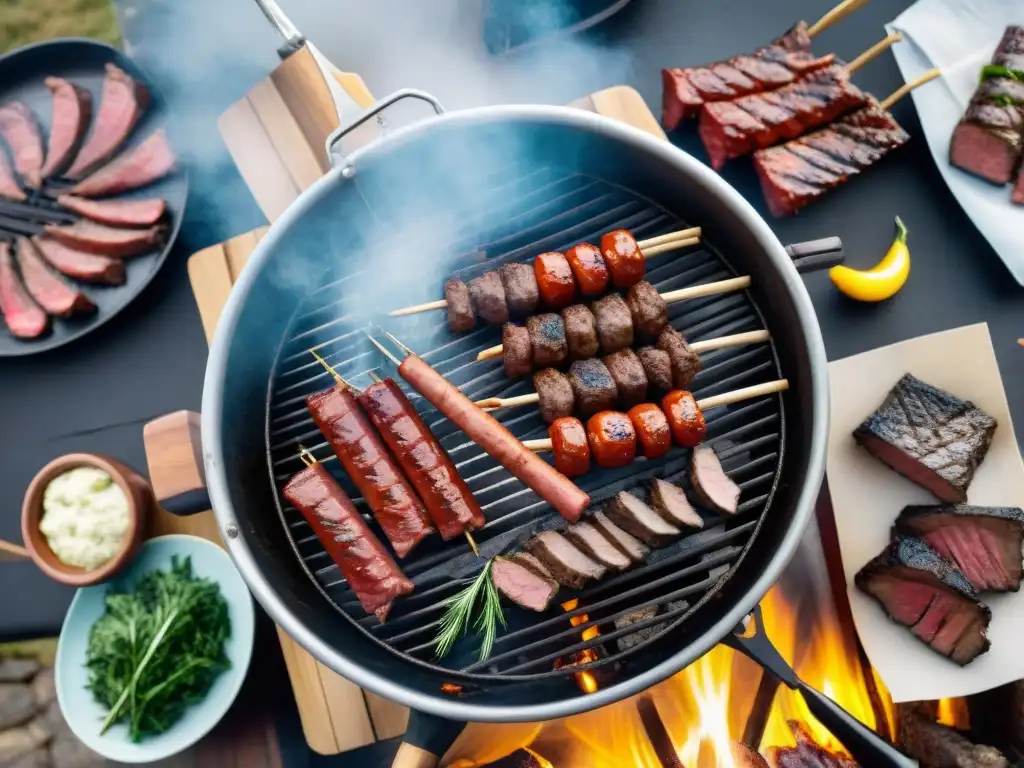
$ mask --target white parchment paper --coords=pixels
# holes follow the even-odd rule
[[[996,187],[952,166],[948,158],[948,147],[952,133],[977,85],[980,68],[990,60],[1006,26],[1024,23],[1024,0],[919,0],[886,27],[889,32],[900,30],[906,41],[893,47],[893,53],[906,83],[914,80],[929,70],[937,67],[943,70],[943,77],[914,90],[912,97],[934,160],[951,191],[967,214],[993,247],[1018,282],[1024,286],[1024,208],[1010,203],[1010,187]]]
[[[936,653],[912,635],[909,629],[890,621],[877,601],[860,592],[852,582],[857,571],[886,547],[896,515],[906,504],[937,503],[931,494],[896,473],[855,444],[851,433],[881,402],[900,377],[906,372],[974,403],[999,421],[993,442],[968,491],[969,504],[1024,506],[1024,470],[987,325],[978,324],[910,340],[830,363],[829,368],[831,387],[831,420],[827,472],[852,611],[860,639],[870,659],[897,702],[964,696],[1024,678],[1024,592],[982,596],[994,613],[989,632],[992,649],[963,668]]]

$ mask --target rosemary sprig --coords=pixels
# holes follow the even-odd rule
[[[460,592],[444,601],[447,609],[441,621],[435,643],[435,655],[438,660],[444,658],[470,625],[474,611],[478,602],[483,601],[473,627],[482,637],[479,658],[481,662],[490,656],[497,633],[499,624],[504,628],[505,622],[500,602],[500,596],[490,574],[493,560],[488,560],[476,578]]]

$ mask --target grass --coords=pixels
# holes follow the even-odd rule
[[[0,53],[32,42],[61,37],[88,37],[119,45],[120,37],[112,0],[0,0]]]

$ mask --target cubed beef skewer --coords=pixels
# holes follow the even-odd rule
[[[634,406],[644,402],[647,396],[648,384],[647,376],[639,357],[631,348],[625,348],[606,356],[603,361],[616,387],[618,406],[623,410],[628,410]]]
[[[569,371],[569,377],[576,408],[583,418],[587,418],[601,411],[615,408],[619,393],[614,380],[605,362],[597,358],[572,362]]]
[[[539,302],[539,290],[534,270],[531,264],[515,263],[508,263],[499,268],[498,272],[501,278],[509,313],[517,317],[526,317],[534,312]]]
[[[475,315],[481,318],[486,322],[492,324],[501,324],[507,322],[509,318],[509,309],[502,280],[498,272],[488,271],[477,277],[470,280],[468,285],[470,298]]]
[[[553,368],[544,368],[533,374],[533,383],[538,396],[540,414],[545,423],[550,424],[560,418],[571,416],[575,408],[576,398],[569,376]]]
[[[587,359],[596,356],[599,350],[599,341],[597,331],[596,318],[587,306],[580,304],[575,304],[563,309],[560,314],[564,322],[570,360],[576,360]]]
[[[564,363],[568,356],[568,348],[564,324],[561,317],[557,314],[551,313],[544,313],[527,318],[526,325],[531,343],[534,365],[539,367],[558,366]]]

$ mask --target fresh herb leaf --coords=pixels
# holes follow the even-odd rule
[[[1024,71],[1012,69],[1005,66],[990,64],[982,67],[980,78],[980,82],[992,78],[1007,78],[1018,81],[1024,82]]]
[[[999,106],[1024,106],[1024,101],[1018,100],[1007,94],[998,94],[987,98],[988,101]]]
[[[457,594],[447,599],[444,603],[447,609],[440,623],[435,643],[435,655],[437,659],[442,659],[448,654],[455,643],[465,632],[471,623],[476,631],[482,636],[479,657],[481,662],[490,656],[497,633],[498,625],[506,626],[500,602],[500,596],[491,576],[492,560],[488,560],[484,567],[474,580]],[[475,622],[471,620],[478,601],[483,601]]]

